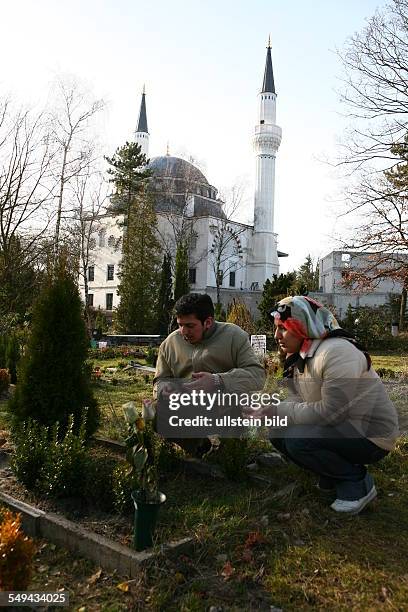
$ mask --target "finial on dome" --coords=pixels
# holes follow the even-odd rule
[[[169,140],[167,143],[167,150],[166,155],[169,156],[170,156],[170,155]]]

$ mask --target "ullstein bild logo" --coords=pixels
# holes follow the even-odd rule
[[[283,417],[274,416],[270,417],[263,415],[261,417],[249,416],[244,416],[232,417],[228,415],[213,418],[208,416],[198,415],[192,418],[184,417],[180,417],[177,415],[173,415],[169,417],[169,425],[172,427],[210,427],[214,426],[219,428],[242,427],[287,427],[287,416]]]

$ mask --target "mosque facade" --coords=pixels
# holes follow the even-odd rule
[[[224,203],[219,197],[217,188],[211,185],[200,169],[187,160],[169,155],[152,157],[148,166],[152,172],[151,185],[154,194],[159,236],[164,250],[174,257],[180,235],[187,239],[189,247],[189,278],[192,291],[208,292],[217,300],[217,292],[224,306],[236,296],[246,302],[254,314],[264,282],[279,272],[279,256],[286,256],[277,250],[277,235],[274,224],[275,192],[275,162],[282,136],[281,128],[276,124],[276,95],[270,43],[268,43],[262,88],[258,95],[258,114],[253,140],[256,168],[253,208],[254,216],[253,225],[244,224],[229,218]],[[100,217],[94,226],[95,230],[90,239],[90,264],[88,268],[88,297],[90,305],[105,311],[108,315],[119,303],[118,290],[123,229],[120,216],[108,214]],[[138,121],[134,139],[141,147],[142,151],[149,160],[149,132],[147,118],[146,95],[143,90]]]

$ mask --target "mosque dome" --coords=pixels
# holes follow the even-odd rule
[[[226,217],[221,207],[222,203],[217,196],[217,189],[210,184],[202,172],[190,162],[181,158],[167,155],[151,158],[148,167],[153,173],[151,184],[156,196],[156,210],[162,212],[183,211],[186,205],[186,193],[194,195],[194,216],[203,216]]]
[[[188,161],[181,158],[168,155],[151,158],[149,164],[149,168],[156,177],[177,179],[201,183],[205,185],[209,184],[203,173],[198,168]]]

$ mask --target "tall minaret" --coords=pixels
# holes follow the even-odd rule
[[[141,102],[139,115],[137,127],[135,133],[135,141],[141,146],[141,150],[148,158],[149,146],[149,136],[147,122],[145,94],[145,87],[143,87],[142,97]]]
[[[275,158],[281,141],[282,133],[281,128],[276,125],[276,96],[271,55],[271,46],[269,37],[267,49],[265,70],[262,89],[259,95],[259,118],[256,127],[253,141],[256,158],[256,171],[254,209],[254,227],[252,253],[248,274],[249,287],[262,289],[264,282],[274,274],[279,274],[279,265],[277,251],[277,236],[274,232],[274,202],[275,180]]]

